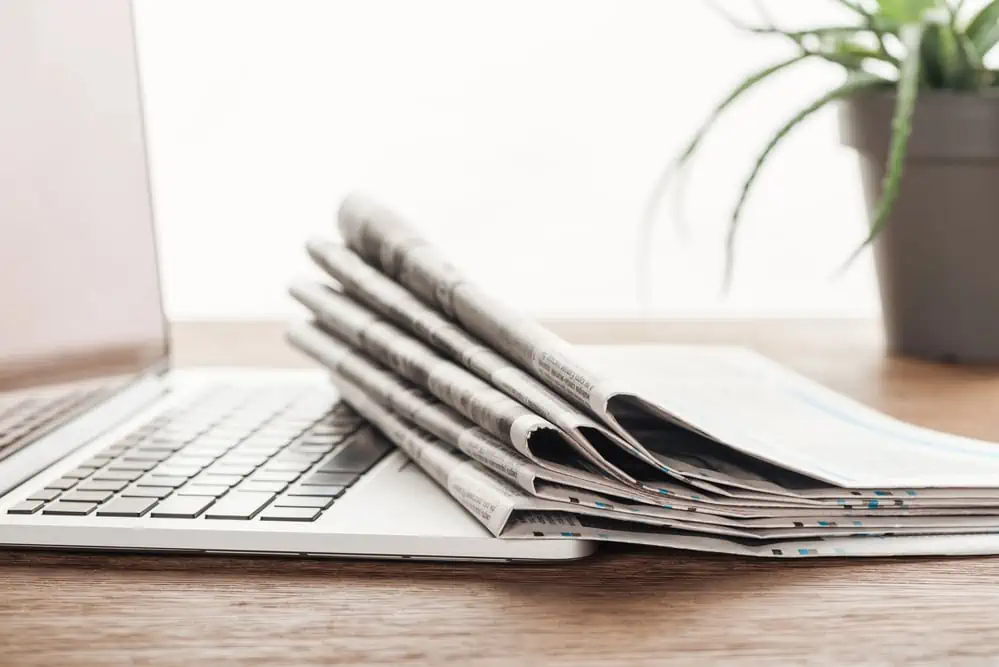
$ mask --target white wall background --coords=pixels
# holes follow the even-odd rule
[[[855,155],[839,145],[836,114],[826,111],[791,137],[759,181],[746,213],[734,289],[727,298],[720,295],[723,232],[739,183],[767,138],[797,107],[840,80],[836,69],[812,64],[761,90],[724,119],[689,181],[687,239],[678,238],[666,207],[653,250],[656,261],[649,305],[641,304],[636,289],[637,229],[645,199],[661,167],[724,94],[746,74],[790,53],[783,41],[742,37],[697,0],[136,0],[168,309],[173,318],[285,316],[296,311],[283,291],[287,282],[310,271],[300,245],[313,233],[333,233],[334,206],[347,191],[360,186],[410,215],[458,261],[500,296],[540,315],[757,315],[872,314],[878,300],[869,256],[844,277],[832,278],[840,263],[863,236],[865,219]],[[771,12],[793,26],[845,20],[835,3],[827,0],[769,0]],[[748,1],[728,4],[750,10]]]

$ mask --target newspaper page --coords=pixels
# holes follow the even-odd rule
[[[392,413],[343,376],[333,373],[331,379],[345,401],[418,464],[433,479],[444,488],[464,507],[475,516],[496,536],[501,536],[515,512],[546,510],[558,512],[572,512],[607,518],[625,519],[620,513],[608,509],[561,503],[531,496],[522,490],[491,473],[481,464],[454,447]],[[683,529],[692,526],[706,533],[750,538],[755,537],[754,533],[720,525],[690,523],[658,516],[630,514],[625,518],[637,524]]]
[[[292,295],[312,310],[323,325],[349,344],[357,345],[377,361],[383,362],[404,377],[427,389],[436,396],[491,432],[505,439],[509,438],[518,450],[535,459],[554,460],[549,456],[539,456],[538,452],[552,450],[551,442],[544,444],[541,434],[556,427],[526,410],[523,406],[462,368],[440,357],[431,350],[340,292],[322,284],[302,283],[291,287]],[[653,478],[656,471],[669,475],[662,466],[649,468],[618,449],[610,450],[618,457],[612,462],[593,448],[584,447],[558,430],[564,441],[574,445],[577,451],[601,470],[631,484],[637,483],[634,475],[644,475],[650,479],[642,482],[641,487],[654,493],[678,493],[678,487]],[[715,483],[709,470],[701,474],[675,477],[706,492],[751,502],[809,502],[773,485],[751,479],[730,489]],[[505,423],[515,423],[499,412],[491,420],[487,411],[504,404],[517,411],[523,421],[533,419],[540,426],[507,433]],[[688,489],[688,497],[697,499],[697,494]],[[682,470],[681,463],[677,460],[675,470]],[[534,448],[533,442],[543,443]]]
[[[614,509],[551,501],[530,496],[520,489],[500,479],[462,452],[392,413],[347,379],[334,373],[331,378],[344,399],[370,423],[380,430],[495,535],[502,537],[546,537],[545,531],[538,535],[539,517],[547,517],[562,526],[576,524],[580,531],[559,531],[558,537],[600,539],[681,548],[770,556],[793,555],[864,555],[863,544],[872,536],[886,534],[886,529],[823,526],[767,529],[745,529],[681,518],[633,514],[628,516]],[[979,533],[987,534],[996,531],[996,520],[992,519],[978,521],[969,520],[962,526],[940,526],[936,539],[944,540],[948,533],[958,533],[949,548],[957,548]],[[926,534],[925,527],[892,527],[889,532],[894,536]],[[893,536],[878,539],[899,539]],[[593,528],[603,531],[601,536]]]
[[[849,520],[841,516],[840,508],[825,508],[824,512],[810,512],[756,518],[695,502],[685,505],[675,497],[664,503],[662,498],[639,496],[621,484],[598,478],[582,479],[549,471],[537,466],[429,395],[377,366],[316,327],[303,324],[289,328],[289,337],[294,344],[385,408],[428,432],[500,476],[515,483],[533,496],[567,505],[566,511],[576,511],[581,507],[606,511],[631,520],[642,517],[690,522],[693,530],[701,523],[738,529],[742,534],[768,539],[837,534],[927,532],[976,532],[999,529],[999,516],[996,511],[984,516],[932,516],[915,513],[893,515],[868,512],[867,517],[855,512]]]
[[[497,474],[517,484],[533,495],[574,503],[589,502],[599,507],[619,506],[630,512],[644,511],[634,505],[651,505],[668,509],[742,518],[766,517],[778,507],[771,505],[757,507],[744,503],[737,503],[727,498],[713,499],[698,490],[678,485],[660,484],[653,489],[628,485],[577,466],[584,464],[581,460],[552,461],[524,456],[468,420],[425,391],[385,370],[329,333],[311,324],[299,323],[288,327],[287,338],[291,344],[332,371],[352,382],[377,402],[446,442],[453,445]],[[827,517],[830,509],[805,506],[797,513],[788,513],[780,525],[791,527],[794,518],[812,515]],[[581,490],[603,495],[586,496]]]
[[[416,298],[407,290],[367,264],[351,250],[336,242],[322,239],[311,239],[307,245],[308,253],[317,264],[341,285],[345,293],[418,338],[560,428],[580,446],[597,455],[628,448],[627,444],[616,434],[568,402],[552,390],[496,352],[475,339],[455,324]]]
[[[757,541],[726,539],[689,533],[667,532],[601,517],[591,517],[554,512],[525,512],[514,517],[502,536],[506,538],[546,539],[581,539],[643,545],[762,558],[873,557],[906,556],[974,556],[999,554],[999,534],[986,532],[979,534],[891,536],[877,537],[836,537],[805,540],[787,540]]]
[[[496,473],[517,484],[536,496],[540,480],[659,504],[663,495],[641,490],[572,465],[576,457],[570,451],[567,460],[546,460],[528,452],[526,456],[439,401],[425,390],[382,368],[329,333],[311,324],[299,323],[288,327],[287,338],[291,344],[335,373],[351,382],[380,404],[442,440],[455,446]]]
[[[489,432],[510,443],[519,451],[532,458],[552,458],[543,454],[555,450],[577,452],[606,472],[621,480],[634,483],[634,478],[609,462],[593,449],[582,447],[550,422],[538,416],[510,397],[457,365],[442,358],[430,349],[343,294],[325,285],[301,282],[290,289],[291,295],[312,311],[319,322],[342,340],[426,390]]]
[[[658,481],[644,480],[624,496],[633,499],[646,492],[670,497],[670,502],[678,508],[742,517],[751,516],[765,516],[765,510],[789,509],[807,504],[827,505],[822,512],[780,512],[784,517],[814,515],[829,519],[829,507],[834,507],[833,513],[861,508],[878,509],[884,512],[905,509],[932,509],[951,508],[951,513],[974,506],[978,508],[996,507],[998,499],[990,490],[974,491],[977,496],[969,504],[966,492],[963,499],[940,496],[948,491],[932,489],[918,494],[912,491],[896,495],[888,491],[852,492],[844,498],[842,489],[831,492],[812,490],[819,499],[794,498],[792,491],[782,491],[779,486],[777,492],[789,497],[775,498],[766,494],[730,493],[729,497],[738,502],[729,502],[704,490]],[[703,443],[695,442],[697,452],[694,458],[700,467],[680,468],[686,464],[674,459],[673,465],[697,478],[715,469],[726,471],[733,467],[720,459],[714,460],[703,451]],[[579,469],[579,462],[564,458],[557,466],[550,459],[547,468],[578,477],[587,475],[590,471]],[[317,311],[326,311],[321,302],[329,295],[337,294],[322,286],[308,285],[293,291],[316,292]],[[670,441],[674,450],[680,445],[675,435]],[[543,464],[528,446],[527,455]],[[761,481],[762,486],[773,486],[773,482]],[[624,487],[620,485],[615,489],[620,496]],[[976,512],[983,515],[994,514],[994,511]],[[587,486],[578,482],[575,486]]]
[[[536,322],[499,303],[467,279],[402,218],[363,195],[351,195],[341,204],[338,226],[348,246],[377,269],[580,408],[587,409],[621,436],[636,457],[680,478],[695,481],[672,466],[668,452],[653,452],[633,434],[650,425],[678,425],[727,449],[831,485],[863,489],[996,488],[999,477],[999,448],[994,444],[921,429],[878,413],[772,364],[745,361],[735,368],[726,365],[731,359],[700,359],[700,368],[690,364],[656,375],[649,371],[621,380],[617,369],[592,365],[574,348]],[[726,474],[716,470],[712,478],[723,481],[717,492],[753,483],[753,475],[741,480],[738,467]]]

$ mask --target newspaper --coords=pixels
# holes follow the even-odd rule
[[[513,482],[534,496],[575,504],[587,504],[594,507],[653,516],[675,516],[674,511],[687,512],[686,519],[736,527],[796,528],[801,524],[836,527],[844,518],[852,528],[905,528],[915,526],[966,526],[961,515],[953,516],[954,509],[936,507],[927,512],[922,509],[870,509],[847,512],[844,505],[786,507],[725,504],[706,498],[694,501],[689,490],[673,487],[667,492],[647,492],[566,464],[532,460],[523,456],[417,387],[380,367],[330,334],[313,325],[299,324],[288,328],[288,338],[292,344],[337,374],[350,381],[381,405],[457,448],[495,473]],[[971,524],[993,526],[999,508],[983,507]]]
[[[496,352],[475,339],[452,322],[424,304],[404,288],[367,264],[353,252],[338,243],[322,239],[308,241],[307,250],[314,261],[338,282],[347,294],[432,347],[558,427],[592,456],[602,456],[629,447],[618,435],[569,403],[559,395]]]
[[[933,515],[918,511],[867,511],[846,512],[843,507],[815,507],[781,509],[726,505],[683,498],[683,491],[676,489],[665,499],[661,493],[644,493],[639,489],[566,465],[529,460],[417,387],[380,367],[330,334],[313,325],[303,323],[290,327],[286,335],[293,345],[355,386],[381,405],[458,449],[490,470],[537,497],[631,515],[635,514],[716,524],[742,529],[786,529],[848,526],[852,529],[903,529],[933,526],[953,529],[971,524],[998,527],[997,510],[981,511],[982,517],[965,520],[961,517]]]
[[[632,446],[563,399],[546,386],[464,332],[453,323],[422,303],[406,290],[365,263],[355,253],[334,242],[314,238],[307,245],[310,257],[342,286],[344,292],[438,350],[561,429],[594,460],[598,457],[621,462],[621,451],[629,451]],[[780,486],[729,465],[722,473],[722,463],[702,469],[676,458],[659,455],[652,463],[659,471],[695,485],[706,491],[746,499],[765,499],[765,494],[794,495]],[[299,286],[300,294],[310,289],[316,296],[314,301],[321,300],[324,289],[317,286]]]
[[[455,445],[473,459],[534,495],[540,495],[539,482],[545,481],[659,504],[662,498],[658,494],[644,493],[639,489],[582,469],[581,463],[571,457],[567,460],[548,460],[535,456],[529,449],[518,451],[443,403],[421,388],[382,368],[335,336],[313,324],[302,323],[290,327],[285,334],[291,344],[357,387],[386,408],[441,439]]]
[[[453,363],[442,358],[432,350],[340,292],[321,284],[301,283],[291,286],[291,295],[312,311],[320,323],[352,347],[360,350],[415,384],[425,389],[487,431],[511,444],[519,451],[534,460],[551,459],[552,452],[561,452],[564,458],[570,452],[577,452],[609,474],[632,483],[634,478],[609,462],[591,447],[586,447],[571,438],[549,421],[537,415],[507,395]]]
[[[291,287],[291,294],[310,309],[325,329],[433,394],[488,431],[513,444],[516,449],[536,461],[579,464],[572,452],[578,452],[599,471],[631,484],[638,484],[641,490],[687,500],[725,504],[724,498],[731,498],[734,504],[741,503],[782,505],[815,504],[820,502],[787,493],[773,494],[748,487],[726,489],[708,481],[711,471],[705,470],[686,478],[692,486],[683,483],[684,477],[673,475],[679,482],[671,484],[664,479],[663,467],[650,468],[626,455],[623,450],[612,449],[608,454],[618,454],[613,463],[601,453],[567,437],[553,425],[530,412],[507,396],[456,365],[441,358],[431,350],[337,290],[321,284],[299,283]],[[562,441],[553,440],[551,436],[556,432],[563,437]],[[756,486],[780,488],[772,484],[760,482]],[[568,442],[572,448],[554,446]],[[641,482],[632,475],[644,476]],[[677,469],[685,464],[675,461]],[[627,466],[628,471],[615,463]]]
[[[415,461],[429,476],[446,489],[468,511],[478,518],[495,536],[511,538],[575,538],[604,540],[746,555],[773,557],[885,555],[879,548],[868,548],[867,540],[857,539],[856,535],[875,536],[886,532],[867,528],[815,526],[784,529],[744,529],[663,516],[626,516],[613,509],[557,502],[530,496],[521,489],[495,476],[485,467],[462,451],[399,417],[343,376],[333,372],[333,383],[351,406]],[[986,542],[999,524],[999,517],[981,520],[966,519],[962,525],[940,525],[931,528],[939,533],[926,539],[927,527],[891,527],[890,532],[897,536],[910,532],[916,537],[879,537],[879,541],[908,539],[909,549],[920,548],[935,553],[952,553],[954,549],[966,549],[983,537]],[[958,535],[943,534],[960,531]]]
[[[690,364],[678,358],[660,374],[648,370],[623,378],[618,369],[591,363],[577,350],[537,323],[496,301],[459,272],[399,216],[361,195],[346,198],[339,211],[339,227],[347,245],[367,262],[468,333],[613,430],[636,458],[683,481],[718,494],[739,494],[741,490],[768,496],[803,497],[799,488],[834,486],[890,492],[899,499],[915,489],[945,489],[948,497],[977,497],[968,489],[995,489],[999,478],[999,448],[994,444],[931,431],[906,424],[851,401],[755,355],[700,357]],[[716,445],[710,457],[677,456],[675,442],[659,443],[647,434],[668,431],[670,425],[703,448]],[[793,483],[789,486],[769,479],[778,470]],[[747,460],[766,469],[765,476],[745,466]]]

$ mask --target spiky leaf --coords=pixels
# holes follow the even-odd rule
[[[734,248],[741,215],[749,194],[762,168],[772,153],[788,134],[803,121],[833,101],[840,100],[869,89],[884,86],[884,80],[877,76],[866,73],[856,73],[840,86],[824,94],[802,109],[781,127],[768,143],[756,161],[748,177],[744,183],[737,203],[730,220],[726,243],[725,288],[730,286],[734,265]]]
[[[950,24],[935,26],[934,33],[936,37],[938,46],[936,54],[939,59],[944,78],[945,85],[960,86],[967,77],[968,66],[964,62],[956,34],[950,28]]]
[[[926,11],[943,6],[941,0],[878,0],[879,9],[878,16],[899,24],[907,24],[919,22]]]
[[[715,107],[687,145],[667,166],[659,177],[648,202],[639,235],[641,245],[640,254],[643,260],[647,257],[652,228],[655,224],[658,208],[673,177],[694,155],[705,137],[723,113],[747,92],[774,75],[808,58],[810,54],[799,54],[793,57],[768,66],[744,79],[724,100]]]
[[[902,33],[903,41],[908,54],[903,62],[896,94],[896,104],[892,122],[892,133],[888,160],[881,190],[881,195],[875,211],[869,234],[865,240],[850,256],[844,266],[849,266],[864,249],[871,244],[883,229],[890,214],[898,194],[918,92],[921,61],[919,57],[920,46],[925,32],[925,25],[921,23],[906,28]]]
[[[992,0],[969,23],[965,33],[973,45],[979,57],[983,58],[999,41],[999,0]]]

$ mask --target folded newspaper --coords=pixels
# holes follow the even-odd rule
[[[860,556],[999,553],[999,446],[906,424],[845,398],[746,349],[705,346],[576,347],[489,296],[454,267],[400,217],[365,197],[353,194],[339,208],[339,226],[344,243],[321,238],[308,242],[308,253],[329,280],[293,285],[290,293],[311,312],[312,321],[290,325],[287,340],[328,369],[344,400],[409,456],[497,537],[513,539],[592,539],[764,557]]]

